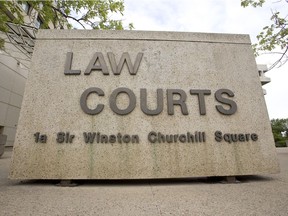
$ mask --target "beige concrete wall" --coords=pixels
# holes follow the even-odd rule
[[[199,176],[223,176],[274,173],[279,171],[271,128],[253,53],[248,35],[211,34],[170,32],[116,31],[43,31],[39,32],[23,102],[15,144],[11,173],[10,177],[18,179],[124,179],[147,178],[175,178]],[[109,97],[113,91],[120,87],[129,88],[134,92],[136,99],[135,109],[127,115],[119,115],[111,111]],[[130,75],[126,65],[123,68],[121,75],[113,75],[108,58],[107,52],[112,52],[118,62],[124,52],[128,52],[133,62],[139,52],[144,54],[136,75]],[[147,135],[152,131],[166,134],[184,134],[198,131],[205,132],[206,140],[199,142],[150,142]],[[120,133],[139,136],[139,143],[110,142],[106,143],[101,142],[85,143],[83,132],[98,132],[108,135]],[[148,106],[155,107],[155,92],[157,88],[164,89],[164,110],[158,115],[152,117],[141,112],[140,88],[148,89]],[[188,115],[183,115],[179,107],[175,105],[175,115],[168,115],[166,89],[182,89],[187,95]],[[81,109],[80,100],[82,93],[90,87],[99,87],[105,92],[104,96],[91,95],[88,99],[90,110],[100,103],[104,105],[103,111],[96,115],[89,115]],[[232,115],[222,115],[215,107],[220,105],[228,111],[229,106],[219,102],[214,95],[218,89],[229,89],[234,93],[234,97],[222,96],[234,101],[238,108]],[[96,51],[102,53],[108,67],[109,75],[105,75],[100,71],[92,71],[90,75],[83,75]],[[258,134],[257,140],[250,138],[246,140],[229,142],[223,139],[219,141],[215,136],[216,130],[228,134]],[[212,94],[205,96],[206,115],[200,115],[198,97],[189,93],[191,89],[208,89]],[[71,69],[81,70],[81,75],[64,75],[65,65],[70,66],[66,58],[68,52],[74,53]],[[60,131],[74,136],[73,142],[60,142],[56,139]],[[127,97],[121,94],[116,104],[123,110],[129,103]],[[38,131],[43,137],[42,141],[35,139]]]
[[[25,85],[28,73],[28,70],[18,61],[14,58],[10,56],[5,52],[1,50],[0,57],[0,78],[1,76],[0,83],[0,126],[4,127],[2,133],[7,135],[7,139],[6,146],[13,146],[17,127],[20,110],[24,92]]]
[[[6,144],[6,146],[13,146],[18,122],[19,114],[23,97],[25,85],[29,70],[30,66],[30,57],[24,54],[13,44],[9,40],[6,35],[2,32],[0,32],[0,37],[6,41],[4,50],[0,50],[0,116],[0,127],[2,127],[2,133],[6,134],[8,137]],[[27,25],[35,27],[35,23],[38,17],[38,13],[35,9],[31,8],[28,15],[23,10],[22,13],[25,25]],[[49,23],[49,28],[54,28],[52,23]],[[22,8],[19,4],[19,8],[22,9]]]

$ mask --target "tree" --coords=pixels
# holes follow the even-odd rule
[[[124,8],[124,4],[123,0],[80,0],[76,1],[68,0],[55,0],[37,1],[39,0],[21,1],[12,0],[8,1],[0,1],[0,31],[8,31],[6,22],[12,22],[16,24],[24,24],[23,10],[18,6],[21,4],[27,3],[39,13],[42,22],[42,28],[48,28],[48,25],[52,23],[55,29],[63,29],[65,25],[69,28],[73,27],[70,22],[73,21],[79,24],[81,28],[104,29],[111,29],[120,30],[124,29],[122,21],[109,18],[113,14],[119,14],[123,17]],[[0,39],[0,48],[4,46],[3,38],[2,41]],[[134,26],[130,23],[128,27],[132,29]]]
[[[287,14],[283,15],[276,11],[272,13],[271,19],[272,24],[265,26],[261,32],[257,35],[258,43],[252,45],[256,56],[258,56],[260,52],[264,51],[268,51],[270,52],[276,48],[280,47],[283,52],[280,52],[281,56],[270,68],[271,69],[278,65],[280,66],[288,61],[288,55],[287,57],[288,47],[288,21]],[[266,0],[241,0],[241,6],[244,7],[250,6],[257,7],[262,7]],[[279,0],[278,3],[282,1],[283,0]],[[288,4],[288,0],[285,0],[286,1]]]
[[[285,144],[286,147],[286,142],[288,135],[288,119],[272,119],[271,122],[272,131],[274,138],[275,143],[277,144],[277,143],[281,144]]]

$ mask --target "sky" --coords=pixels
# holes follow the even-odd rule
[[[249,34],[252,42],[253,43],[257,42],[256,36],[261,31],[263,27],[270,24],[271,11],[278,11],[283,13],[283,17],[287,15],[288,4],[283,0],[267,0],[266,4],[261,8],[252,8],[254,7],[242,8],[240,5],[240,0],[149,0],[124,0],[125,8],[123,20],[124,25],[128,26],[128,23],[133,23],[136,30],[163,31],[197,32],[216,33],[224,33]],[[279,68],[275,68],[265,74],[271,78],[271,82],[264,86],[267,92],[265,98],[270,119],[275,118],[288,118],[288,63]],[[274,63],[279,56],[278,55],[264,54],[256,58],[257,64],[267,64],[268,67]]]

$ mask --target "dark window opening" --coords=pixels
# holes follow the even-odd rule
[[[4,126],[0,126],[0,134],[3,134],[4,130]]]
[[[39,16],[38,16],[36,21],[35,24],[36,28],[38,28],[38,29],[42,27],[43,27],[43,22]]]

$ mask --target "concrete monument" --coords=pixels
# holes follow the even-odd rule
[[[32,60],[32,66],[27,83],[16,138],[10,176],[13,179],[131,179],[154,178],[175,178],[205,176],[228,176],[273,173],[278,173],[279,169],[270,124],[254,57],[248,35],[165,32],[118,31],[40,30]]]

